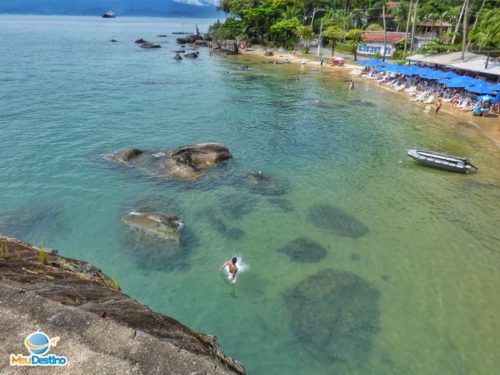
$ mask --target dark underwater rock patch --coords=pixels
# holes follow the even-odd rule
[[[305,237],[300,237],[290,242],[282,248],[277,251],[290,257],[293,261],[308,263],[317,262],[324,258],[327,254],[327,250],[323,246],[317,242],[312,240]]]
[[[255,208],[257,201],[254,196],[248,194],[232,193],[228,193],[230,194],[225,194],[219,198],[219,207],[221,212],[229,219],[240,219],[250,213]]]
[[[213,211],[209,209],[205,214],[210,225],[218,232],[223,235],[227,238],[231,240],[239,240],[246,233],[242,229],[228,225]]]
[[[285,212],[286,213],[293,212],[295,209],[291,202],[287,200],[280,197],[272,197],[268,198],[268,200],[271,204],[275,205]]]
[[[252,171],[247,174],[246,178],[248,185],[249,190],[251,193],[263,195],[268,196],[280,196],[285,194],[289,191],[290,187],[288,180],[277,176],[272,176],[265,173],[261,171]]]
[[[328,205],[315,205],[309,208],[308,218],[315,225],[324,229],[328,230],[335,235],[344,237],[357,238],[363,237],[365,235],[369,232],[369,228],[361,222],[340,208]]]
[[[361,365],[366,362],[371,352],[373,340],[379,329],[380,314],[378,305],[380,296],[380,292],[364,279],[350,272],[331,269],[325,269],[308,277],[286,291],[284,296],[286,306],[290,313],[290,321],[291,327],[298,340],[314,357],[323,362],[330,362],[341,361],[357,365]]]
[[[24,207],[13,210],[0,212],[0,235],[7,235],[25,239],[39,232],[54,230],[55,229],[63,231],[68,231],[66,227],[67,223],[64,223],[63,212],[63,207],[59,205],[54,205],[36,204],[30,207]]]

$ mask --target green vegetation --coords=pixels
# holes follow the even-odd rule
[[[8,259],[10,256],[9,249],[8,251],[7,244],[4,242],[0,248],[0,256],[1,256],[6,259]]]
[[[44,248],[40,248],[38,252],[38,257],[40,262],[45,265],[48,263],[48,253]]]
[[[333,57],[336,46],[342,43],[349,46],[348,52],[355,54],[364,31],[392,31],[407,32],[411,35],[425,34],[436,36],[422,51],[433,53],[460,50],[465,45],[463,35],[465,18],[467,34],[467,50],[485,52],[498,50],[500,46],[500,11],[497,6],[497,0],[402,0],[397,2],[359,0],[220,0],[218,8],[226,13],[227,19],[223,22],[218,21],[209,28],[209,34],[215,39],[241,39],[253,43],[291,48],[302,48],[307,52],[312,41],[327,42],[331,48]],[[409,40],[402,48],[405,52],[417,48]]]
[[[115,273],[113,273],[111,278],[110,287],[117,290],[120,290],[120,286],[119,282]]]

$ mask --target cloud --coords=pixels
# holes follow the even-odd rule
[[[185,4],[193,6],[201,7],[212,6],[217,6],[219,2],[219,0],[172,0],[177,3]]]

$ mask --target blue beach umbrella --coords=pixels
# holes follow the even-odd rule
[[[470,87],[478,84],[477,80],[467,76],[463,76],[458,78],[447,80],[440,80],[439,83],[444,83],[447,87],[452,88]],[[482,82],[484,81],[479,81]]]
[[[485,84],[481,84],[483,85],[475,85],[467,87],[465,87],[465,90],[473,93],[482,94],[491,94],[495,93],[495,90],[491,89],[491,85]]]
[[[490,101],[490,102],[494,101],[495,98],[491,97],[493,96],[487,95],[484,95],[480,96],[476,99],[480,102],[486,101]]]
[[[430,79],[439,80],[444,79],[448,79],[448,75],[447,72],[444,72],[439,70],[435,70],[421,75],[423,78]]]
[[[500,91],[500,84],[497,83],[497,84],[491,86],[491,89],[496,91]]]

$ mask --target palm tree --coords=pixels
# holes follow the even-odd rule
[[[386,21],[385,8],[385,4],[386,0],[382,0],[383,21],[384,35],[384,41],[383,54],[382,61],[385,61],[386,52],[387,40],[387,34]]]
[[[487,54],[487,58],[485,66],[486,70],[489,62],[489,56],[491,50],[500,48],[500,9],[491,9],[483,14],[479,21],[477,29],[473,31],[472,40],[477,44],[479,51],[484,48],[488,50]]]

